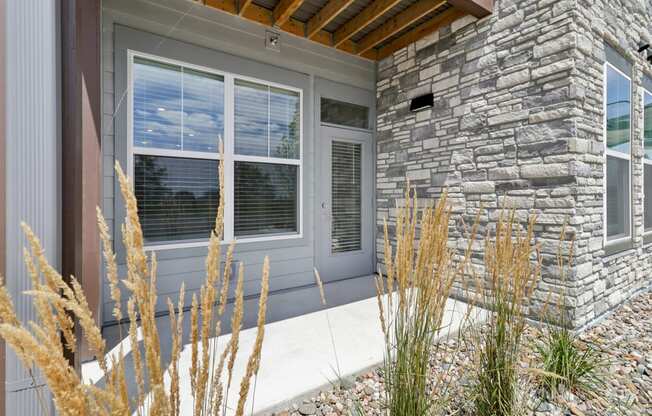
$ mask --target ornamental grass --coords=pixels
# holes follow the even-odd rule
[[[476,291],[478,301],[489,310],[489,317],[486,325],[476,328],[474,339],[476,354],[476,378],[472,398],[476,416],[507,416],[519,413],[519,363],[523,350],[522,340],[527,321],[527,309],[531,296],[541,276],[541,258],[538,245],[534,240],[535,217],[531,216],[525,228],[515,220],[515,210],[502,210],[495,227],[495,235],[486,235],[484,249],[484,273],[479,275]]]
[[[590,399],[598,397],[600,392],[607,388],[606,377],[606,369],[609,363],[603,358],[599,349],[588,343],[581,340],[579,334],[571,330],[567,317],[567,303],[566,299],[567,267],[573,263],[574,239],[569,242],[570,249],[567,257],[564,256],[563,249],[566,232],[566,223],[560,231],[560,242],[557,255],[557,266],[560,273],[561,291],[556,307],[556,317],[542,316],[542,320],[550,323],[544,326],[541,339],[534,343],[533,348],[541,365],[536,379],[544,397],[551,399],[563,394],[567,390]]]
[[[128,337],[131,341],[135,380],[135,394],[129,394],[122,347],[117,355],[106,354],[106,343],[94,319],[81,286],[73,276],[67,281],[49,264],[38,238],[26,224],[22,224],[29,246],[24,252],[25,263],[32,282],[32,290],[26,293],[31,296],[39,322],[21,323],[17,317],[12,301],[4,286],[0,287],[0,335],[14,351],[31,374],[38,370],[48,386],[58,414],[65,416],[129,416],[133,415],[180,416],[180,377],[190,377],[193,416],[222,415],[226,413],[226,402],[233,380],[233,368],[237,353],[244,308],[243,286],[244,270],[240,262],[235,291],[234,311],[231,319],[232,335],[221,351],[215,338],[221,335],[221,324],[228,298],[231,266],[235,244],[228,245],[223,269],[221,265],[225,198],[223,185],[224,173],[220,163],[220,197],[215,226],[210,235],[206,260],[206,277],[198,296],[193,293],[190,311],[191,368],[188,374],[180,374],[179,362],[184,341],[183,333],[185,291],[182,284],[177,305],[167,300],[171,329],[171,339],[161,340],[156,324],[157,285],[157,262],[155,252],[146,253],[132,185],[117,162],[115,168],[126,207],[126,216],[121,230],[126,257],[126,276],[118,276],[118,269],[107,223],[98,207],[97,216],[111,297],[115,304],[113,315],[118,321],[123,320],[125,313],[122,309],[120,282],[126,287],[128,295],[126,314],[129,318]],[[269,284],[269,260],[266,256],[264,261],[257,322],[257,334],[253,350],[247,361],[246,372],[239,384],[236,416],[242,416],[252,380],[259,371]],[[77,352],[79,343],[76,335],[83,332],[85,341],[97,360],[105,381],[103,386],[85,384],[70,363],[68,354]],[[161,356],[161,342],[172,343],[170,365],[163,364]],[[46,415],[48,406],[41,402]],[[142,346],[138,340],[142,332]]]
[[[422,416],[436,413],[444,407],[441,393],[446,389],[445,373],[433,380],[431,376],[433,369],[432,355],[442,345],[436,341],[444,334],[444,316],[450,292],[456,279],[461,275],[468,260],[473,238],[469,238],[469,244],[463,259],[456,258],[454,249],[448,245],[451,209],[445,192],[435,205],[419,210],[416,194],[411,190],[408,182],[405,194],[405,205],[398,210],[395,233],[395,250],[390,239],[387,220],[384,225],[384,263],[386,275],[377,277],[377,298],[385,344],[385,357],[382,369],[385,384],[384,413],[391,416]],[[471,308],[467,308],[465,320]]]

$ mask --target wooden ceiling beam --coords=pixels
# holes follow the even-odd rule
[[[333,34],[324,30],[325,22],[320,30],[314,32],[310,39],[325,46],[335,47],[339,50],[371,60],[381,59],[412,42],[413,42],[464,15],[465,10],[454,8],[441,14],[414,28],[404,35],[377,49],[376,46],[441,6],[447,1],[427,0],[421,0],[388,21],[366,36],[358,43],[354,42],[349,38],[360,29],[351,29],[354,24],[363,28],[397,4],[401,0],[378,0],[344,25]],[[252,2],[245,8],[238,10],[236,0],[204,0],[204,4],[231,14],[238,14],[242,11],[242,17],[266,26],[273,27],[278,24],[273,11],[260,6]],[[309,33],[308,24],[293,18],[289,17],[285,23],[278,25],[281,30],[300,37],[304,37]],[[347,0],[337,1],[339,7],[331,6],[335,9],[345,10],[344,3],[351,3]]]
[[[242,16],[252,4],[253,2],[253,0],[239,0],[239,2],[238,15]]]
[[[403,0],[375,0],[361,12],[343,25],[334,32],[334,44],[337,48],[357,33],[372,23]]]
[[[449,0],[449,3],[456,8],[460,10],[464,11],[473,16],[477,18],[481,18],[487,16],[493,12],[493,6],[494,0]]]
[[[316,13],[307,23],[307,37],[311,39],[315,36],[338,15],[352,4],[356,0],[330,0],[327,4]]]
[[[239,14],[237,9],[235,0],[204,0],[204,4],[211,7],[233,14]]]
[[[304,0],[281,0],[276,6],[273,11],[274,24],[280,27],[286,23],[292,16],[297,9],[303,4]]]
[[[420,19],[447,3],[447,1],[435,0],[420,0],[400,13],[396,16],[386,21],[377,29],[368,34],[358,42],[358,55],[361,55],[373,48],[392,36],[398,33]]]
[[[244,12],[242,17],[260,24],[271,27],[274,26],[274,22],[273,11],[267,9],[252,3]],[[279,28],[284,31],[300,37],[305,37],[306,31],[306,24],[296,19],[291,18]],[[237,14],[235,0],[205,0],[205,4],[231,14]],[[329,47],[333,47],[332,34],[321,29],[312,39],[313,41]],[[353,55],[357,55],[358,46],[353,42],[349,40],[342,43],[338,49]],[[375,60],[376,50],[370,51],[360,56],[367,59]]]
[[[432,33],[441,28],[468,14],[466,11],[460,10],[455,8],[451,8],[421,24],[400,37],[383,46],[378,50],[377,59],[382,59],[390,55],[396,51],[407,46],[412,43]]]

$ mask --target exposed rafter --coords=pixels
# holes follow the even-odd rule
[[[379,27],[367,34],[356,43],[351,38],[374,22],[379,20],[393,8],[404,0],[375,0],[358,14],[333,32],[328,32],[323,29],[356,0],[330,0],[308,21],[304,22],[292,17],[306,0],[279,0],[273,10],[260,6],[253,0],[201,0],[206,5],[236,15],[263,25],[276,28],[299,37],[308,38],[313,41],[354,55],[373,60],[381,59],[402,48],[445,25],[467,14],[477,16],[485,14],[493,5],[493,0],[419,0],[395,16],[383,21]],[[460,3],[460,7],[456,6],[414,27],[416,23],[447,3]]]
[[[382,59],[390,55],[396,51],[434,32],[440,28],[449,24],[467,14],[468,13],[455,8],[451,8],[423,23],[401,36],[382,46],[378,51],[377,59]]]
[[[373,2],[357,15],[339,28],[334,33],[334,45],[338,47],[367,26],[372,23],[403,0],[377,0]]]
[[[358,42],[358,54],[361,55],[366,52],[375,47],[387,39],[403,30],[418,20],[444,5],[447,1],[425,0],[420,0],[396,16],[383,23],[380,27],[367,35]]]
[[[335,17],[352,4],[356,0],[329,0],[327,4],[308,21],[307,28],[307,37],[311,39],[323,28],[331,22]]]
[[[242,17],[266,26],[274,26],[274,22],[273,11],[260,6],[252,2],[251,5],[243,12]],[[300,37],[305,37],[306,29],[306,24],[293,18],[291,18],[278,28],[284,31]],[[232,14],[237,14],[235,4],[235,0],[205,0],[205,5],[213,7]],[[328,32],[321,30],[312,40],[323,45],[332,47],[332,35]],[[351,40],[342,45],[340,49],[351,54],[356,54],[357,46]],[[368,59],[375,59],[375,54],[362,55]]]
[[[240,0],[239,3],[238,15],[242,16],[253,2],[253,0]]]
[[[281,26],[287,22],[298,8],[303,4],[304,0],[281,0],[276,6],[273,11],[274,25]]]

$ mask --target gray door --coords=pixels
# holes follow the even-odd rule
[[[317,221],[316,228],[317,266],[323,280],[330,281],[373,273],[373,199],[372,134],[367,131],[321,125],[317,149],[317,157],[319,165],[317,179]]]

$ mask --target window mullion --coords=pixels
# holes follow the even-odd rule
[[[268,106],[267,111],[267,156],[271,158],[271,88],[268,85],[267,88],[268,97],[267,102]]]
[[[234,240],[234,161],[233,161],[235,137],[234,138],[235,110],[234,77],[231,75],[225,75],[225,103],[224,108],[225,116],[224,125],[225,137],[223,138],[224,148],[224,182],[225,195],[224,232],[224,240],[229,242]]]
[[[184,150],[184,122],[185,124],[184,115],[184,69],[185,68],[181,67],[181,101],[180,105],[181,109],[180,118],[181,140],[181,146],[180,150]]]

